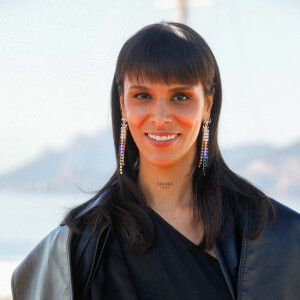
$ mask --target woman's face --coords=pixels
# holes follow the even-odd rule
[[[138,83],[136,79],[129,80],[126,76],[124,83],[124,87],[123,92],[120,96],[120,104],[123,104],[122,111],[122,117],[126,117],[131,134],[139,150],[140,159],[145,159],[154,164],[162,166],[169,166],[188,156],[194,159],[196,151],[196,140],[203,120],[209,120],[213,99],[213,95],[205,98],[202,84],[194,85],[173,84],[142,82]]]

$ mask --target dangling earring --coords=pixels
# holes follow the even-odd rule
[[[209,124],[211,123],[211,119],[208,121],[203,121],[203,125],[204,123],[202,130],[203,131],[201,149],[200,156],[200,160],[198,166],[198,168],[200,168],[202,164],[202,172],[205,177],[207,174],[208,160],[209,142]]]
[[[127,120],[126,118],[122,118],[121,121],[120,139],[119,146],[119,168],[120,174],[123,174],[123,170],[122,169],[125,164],[124,162],[124,158],[126,142],[127,131],[128,125]]]

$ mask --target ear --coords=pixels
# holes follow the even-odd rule
[[[118,88],[120,102],[120,106],[122,117],[122,118],[126,118],[126,111],[124,101],[124,95],[121,90],[122,89]]]
[[[210,119],[211,111],[213,104],[214,96],[215,92],[215,88],[214,87],[212,92],[211,95],[207,96],[206,98],[204,110],[203,115],[203,120],[208,120]]]

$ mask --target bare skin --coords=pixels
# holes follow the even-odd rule
[[[140,160],[138,183],[146,198],[147,204],[172,226],[194,244],[199,244],[203,237],[203,225],[202,221],[195,223],[192,216],[191,198],[192,192],[192,174],[191,170],[196,151],[196,140],[203,120],[209,120],[214,96],[204,97],[203,85],[188,86],[180,84],[173,84],[169,85],[157,83],[153,84],[148,82],[139,83],[133,79],[124,78],[124,91],[120,95],[120,103],[122,107],[122,117],[126,117],[131,134],[139,150]],[[206,251],[216,258],[215,250],[211,249]],[[161,138],[169,138],[168,142]]]

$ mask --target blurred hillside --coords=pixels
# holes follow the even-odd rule
[[[81,189],[87,192],[93,192],[99,189],[102,185],[111,175],[116,166],[115,162],[114,153],[113,140],[111,132],[102,132],[95,137],[87,137],[83,136],[79,137],[66,149],[62,151],[54,151],[48,150],[35,160],[9,173],[0,176],[0,191],[6,191],[44,192],[79,192]]]
[[[116,165],[114,155],[113,141],[111,132],[103,132],[94,137],[78,137],[65,151],[47,151],[34,161],[0,177],[0,191],[9,191],[44,192],[77,192],[81,189],[87,192],[93,192],[99,189],[109,178],[115,169]],[[227,149],[222,151],[225,160],[232,169],[256,185],[269,195],[275,198],[282,197],[286,198],[289,197],[300,200],[300,142],[285,148],[274,148],[263,145],[256,145],[240,147],[232,149]]]
[[[300,199],[300,142],[299,142],[284,148],[275,148],[263,145],[255,145],[230,149],[223,151],[223,155],[228,165],[236,172],[253,183],[271,197],[280,198],[285,198]]]

